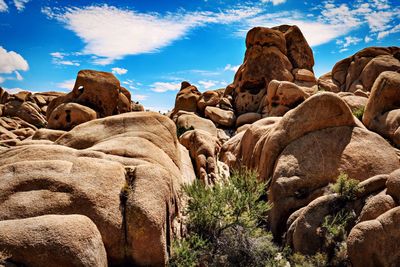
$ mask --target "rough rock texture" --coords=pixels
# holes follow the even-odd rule
[[[186,129],[190,129],[192,126],[194,130],[195,129],[201,130],[209,132],[212,136],[217,136],[217,129],[215,125],[211,120],[203,118],[199,116],[194,113],[182,111],[180,111],[175,115],[174,120],[175,124],[176,123],[177,128]]]
[[[205,108],[205,115],[206,117],[211,119],[215,124],[222,126],[231,127],[235,125],[236,119],[235,113],[233,111],[225,110],[215,107],[209,106]]]
[[[168,257],[168,245],[173,232],[173,219],[179,211],[179,199],[176,191],[183,180],[182,175],[180,149],[174,124],[167,117],[151,112],[138,112],[118,115],[90,121],[77,126],[57,139],[55,144],[24,144],[2,151],[0,162],[0,220],[19,219],[49,214],[81,214],[90,218],[98,228],[102,238],[110,265],[126,264],[149,265],[164,265]]]
[[[82,70],[78,72],[74,87],[70,93],[52,100],[47,109],[47,119],[50,120],[59,115],[64,118],[63,114],[57,114],[65,112],[58,110],[56,115],[51,114],[61,105],[68,103],[76,103],[91,109],[97,114],[96,118],[102,118],[108,116],[119,114],[131,111],[131,101],[129,92],[124,88],[120,87],[120,83],[116,77],[112,73],[90,70]],[[88,116],[89,112],[91,114],[94,112],[87,110],[80,110],[78,117],[93,117],[92,115]],[[58,125],[64,126],[63,122]],[[81,123],[86,120],[80,120]]]
[[[361,181],[378,174],[389,173],[400,167],[399,161],[395,151],[383,138],[376,134],[367,130],[361,125],[357,123],[348,106],[341,98],[332,93],[320,93],[309,98],[296,108],[286,113],[281,119],[266,118],[252,124],[244,133],[240,141],[235,143],[233,147],[225,144],[222,151],[230,150],[230,153],[224,152],[222,157],[229,162],[239,163],[251,168],[258,170],[260,179],[265,180],[271,179],[271,184],[269,190],[269,200],[273,206],[270,212],[270,222],[272,231],[277,239],[283,233],[285,223],[291,213],[300,208],[305,206],[317,197],[323,194],[323,190],[330,182],[334,182],[340,172],[345,172],[351,177]]]
[[[48,128],[51,129],[65,130],[69,130],[78,125],[85,122],[96,119],[97,115],[95,111],[88,107],[75,103],[63,103],[55,108],[52,112],[48,120]]]
[[[221,145],[217,137],[212,135],[208,132],[201,130],[192,130],[184,133],[180,138],[180,143],[188,149],[190,153],[191,158],[195,161],[195,167],[197,176],[206,184],[210,185],[215,183],[218,177],[217,158]]]
[[[399,59],[400,49],[399,47],[369,47],[364,49],[363,49],[352,56],[337,62],[333,68],[331,74],[322,75],[318,82],[319,86],[325,90],[336,92],[340,91],[353,92],[359,90],[366,91],[370,91],[374,82],[379,75],[381,73],[385,71],[400,71],[400,63]]]
[[[264,98],[260,107],[260,113],[264,116],[282,116],[289,110],[294,108],[305,100],[309,95],[297,85],[293,83],[284,81],[280,82],[272,79],[268,86],[268,94]]]
[[[314,61],[312,51],[298,27],[294,26],[284,25],[270,29],[271,28],[256,27],[249,31],[246,38],[246,52],[244,61],[236,73],[233,85],[234,89],[233,94],[234,108],[238,115],[249,112],[257,112],[259,108],[261,101],[266,94],[268,86],[271,80],[286,81],[296,82],[295,76],[299,79],[298,82],[308,82],[313,79],[313,69]]]
[[[198,91],[197,87],[196,87],[185,81],[181,83],[181,88],[176,97],[174,109],[172,115],[172,116],[176,114],[180,110],[184,111],[193,112],[197,112],[197,104],[200,99],[202,94]]]
[[[367,103],[363,117],[363,122],[370,130],[374,131],[391,140],[396,146],[400,148],[400,73],[394,72],[383,72],[378,77],[372,87],[370,96]]]
[[[107,267],[107,257],[101,236],[96,226],[88,217],[80,215],[46,215],[42,216],[24,219],[0,221],[0,251],[5,251],[12,256],[7,260],[16,263],[34,267],[45,266],[85,266],[90,267],[92,266]]]
[[[383,266],[398,266],[400,259],[400,244],[399,240],[400,236],[400,232],[398,227],[400,223],[400,207],[396,207],[386,212],[374,220],[365,221],[358,224],[352,229],[347,239],[347,247],[348,253],[352,266],[356,267]]]

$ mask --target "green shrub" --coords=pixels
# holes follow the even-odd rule
[[[195,129],[193,128],[195,127],[191,126],[188,128],[178,126],[177,129],[177,136],[178,138],[183,134],[188,131],[193,130]]]
[[[270,207],[262,198],[266,188],[265,183],[258,182],[256,173],[245,170],[234,172],[228,181],[223,182],[212,187],[207,187],[198,180],[191,185],[185,185],[184,190],[189,198],[186,210],[189,237],[177,242],[172,247],[172,256],[170,262],[170,266],[195,266],[202,262],[209,266],[278,266],[279,260],[274,259],[278,252],[278,247],[273,244],[271,234],[260,226],[260,222],[265,216]],[[193,242],[194,237],[197,241]]]
[[[326,255],[322,253],[316,253],[316,254],[312,256],[307,256],[299,253],[295,253],[289,256],[289,258],[290,266],[297,267],[323,267],[327,266],[328,260]]]
[[[365,109],[365,107],[361,106],[363,107],[360,107],[356,109],[353,112],[352,110],[353,115],[359,119],[359,120],[363,120],[362,119]]]
[[[354,200],[356,197],[357,193],[363,192],[362,191],[362,189],[358,186],[359,182],[359,181],[352,179],[349,178],[347,174],[343,173],[341,173],[338,177],[336,181],[332,186],[332,190],[345,200],[347,201]]]

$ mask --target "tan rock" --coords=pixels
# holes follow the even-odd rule
[[[376,132],[393,141],[396,146],[400,148],[400,77],[400,73],[394,72],[382,72],[376,80],[371,90],[371,94],[368,100],[363,117],[363,122],[367,127],[369,129]]]
[[[236,117],[233,111],[224,110],[216,107],[208,106],[205,110],[205,116],[210,119],[215,123],[222,126],[230,127],[234,126],[236,121]]]
[[[176,97],[173,116],[176,112],[177,112],[181,110],[191,112],[196,112],[197,110],[197,103],[200,99],[201,98],[201,94],[196,87],[187,82],[182,82],[180,91],[178,93]]]
[[[46,120],[42,114],[40,113],[40,109],[36,105],[31,102],[22,102],[18,100],[11,100],[5,104],[4,112],[4,116],[17,117],[27,122],[36,126],[37,127],[43,127],[47,124]]]
[[[221,97],[221,96],[217,91],[213,91],[211,90],[203,93],[201,97],[197,103],[198,110],[201,112],[205,112],[204,111],[207,106],[217,106],[217,104],[219,104]]]
[[[175,124],[176,123],[177,128],[190,129],[192,126],[194,130],[195,129],[203,130],[210,133],[213,136],[217,136],[217,129],[212,121],[208,119],[202,118],[198,116],[194,113],[184,112],[186,111],[181,111],[176,114]]]
[[[78,125],[85,122],[96,119],[97,115],[95,111],[88,107],[75,103],[64,103],[56,107],[52,112],[48,120],[48,129],[65,130],[69,130]]]
[[[245,124],[251,124],[258,120],[262,118],[262,115],[258,113],[246,113],[239,116],[236,121],[236,127],[239,127]]]
[[[61,130],[56,130],[43,128],[38,130],[37,130],[34,134],[32,138],[34,140],[43,140],[56,141],[59,137],[65,133],[65,131]]]
[[[376,219],[376,218],[384,213],[389,210],[396,207],[396,203],[395,202],[391,196],[383,193],[384,194],[379,194],[371,197],[367,199],[365,204],[360,214],[358,221],[361,222]]]
[[[80,215],[46,215],[37,217],[22,219],[0,221],[0,251],[7,251],[11,256],[8,260],[19,264],[23,264],[27,266],[93,266],[107,266],[107,257],[101,236],[96,226],[88,217]]]
[[[396,266],[399,264],[400,254],[400,244],[398,241],[400,237],[400,233],[397,226],[400,224],[400,207],[396,207],[386,212],[373,220],[365,221],[358,224],[352,229],[346,241],[348,254],[351,263],[353,267],[392,266]]]

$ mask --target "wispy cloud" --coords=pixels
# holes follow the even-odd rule
[[[286,0],[260,0],[264,3],[272,3],[273,5],[277,5],[282,4],[286,2]]]
[[[16,80],[20,81],[24,79],[23,78],[21,74],[17,71],[14,72],[16,76]]]
[[[31,0],[14,0],[14,2],[13,0],[14,4],[18,11],[23,11],[25,9],[25,5]]]
[[[131,95],[132,102],[133,101],[143,101],[147,99],[148,97],[148,95],[136,94],[135,94]]]
[[[61,89],[65,89],[69,91],[72,90],[75,84],[75,80],[73,79],[69,79],[71,80],[66,80],[62,82],[58,83],[57,82],[57,87]]]
[[[8,6],[5,2],[4,0],[0,0],[0,12],[4,12],[8,11]]]
[[[235,72],[239,69],[240,65],[234,65],[228,64],[224,67],[224,71],[231,71]]]
[[[208,89],[218,87],[220,88],[227,85],[227,83],[226,81],[208,80],[201,80],[197,82],[201,87],[207,90]]]
[[[57,52],[53,52],[49,54],[52,56],[52,63],[56,65],[75,66],[80,66],[80,63],[76,60],[72,60],[66,59],[66,57],[73,56],[75,55],[76,57],[75,53],[67,53]]]
[[[133,10],[118,8],[106,5],[100,6],[74,7],[57,9],[46,7],[41,10],[51,19],[55,19],[63,23],[66,28],[74,32],[85,43],[82,53],[93,56],[92,63],[100,65],[108,65],[129,55],[157,52],[176,41],[184,38],[194,29],[212,24],[219,24],[231,27],[236,35],[243,37],[250,28],[257,26],[272,27],[281,24],[297,25],[302,31],[308,42],[312,47],[327,43],[348,34],[362,25],[368,25],[373,34],[369,38],[377,38],[379,32],[384,32],[379,35],[380,39],[395,31],[393,23],[395,19],[400,17],[400,7],[394,6],[385,0],[372,0],[338,3],[333,0],[325,1],[309,10],[299,11],[295,10],[271,12],[265,8],[265,2],[270,2],[275,5],[285,2],[284,0],[262,0],[264,3],[243,4],[229,9],[221,9],[217,12],[213,11],[192,11],[180,10],[176,12],[160,13],[144,13]]]
[[[155,92],[161,93],[169,91],[176,91],[180,89],[181,85],[180,83],[174,82],[154,82],[150,87],[151,90]]]
[[[112,69],[112,73],[114,74],[123,75],[127,73],[128,71],[128,70],[124,68],[115,67],[113,68]]]

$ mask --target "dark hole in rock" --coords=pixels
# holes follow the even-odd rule
[[[265,88],[265,80],[261,80],[259,81],[248,81],[244,82],[241,88],[240,89],[241,92],[245,92],[246,91],[253,95],[257,95],[261,90]]]
[[[296,107],[304,101],[304,99],[302,98],[300,98],[298,99],[287,107],[289,107],[291,109]]]
[[[66,110],[66,120],[69,124],[71,121],[71,113],[70,115],[71,111],[70,110]]]
[[[298,190],[295,193],[295,197],[299,199],[303,199],[303,198],[307,197],[308,193],[307,189],[306,188],[302,188]]]
[[[84,87],[83,86],[79,86],[78,89],[79,94],[82,94],[84,91]]]

